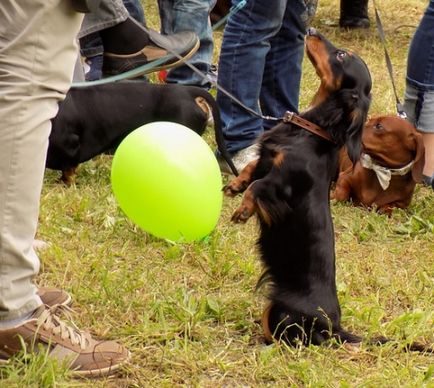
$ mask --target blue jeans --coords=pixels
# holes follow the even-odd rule
[[[408,82],[421,89],[434,90],[434,0],[431,0],[419,24],[411,42],[408,56],[407,67],[407,78]]]
[[[103,54],[104,50],[101,38],[98,32],[93,32],[80,38],[80,47],[81,55],[85,57],[92,57]],[[139,0],[122,0],[123,5],[128,12],[130,16],[139,22],[145,25],[145,21],[143,8]],[[97,28],[95,23],[91,22],[89,24],[89,16],[86,15],[84,21],[82,28],[81,34],[86,33],[85,29]],[[117,6],[122,7],[122,4],[118,4],[119,0],[116,2]],[[97,17],[97,15],[92,15],[92,17]]]
[[[430,0],[429,4],[411,41],[408,57],[407,65],[406,88],[404,102],[404,107],[409,119],[416,127],[420,132],[434,133],[434,0]]]
[[[193,57],[188,61],[206,74],[210,71],[213,53],[213,38],[211,25],[209,15],[217,0],[158,0],[161,23],[161,33],[167,35],[184,31],[193,31],[199,36],[200,42],[200,47]],[[168,74],[167,78],[167,82],[178,83],[201,86],[209,86],[207,81],[197,74],[187,66],[184,65],[171,70]]]
[[[286,110],[298,112],[302,60],[304,53],[304,40],[308,10],[305,0],[274,0],[272,6],[268,0],[249,0],[243,8],[229,17],[224,33],[221,49],[218,70],[218,84],[255,111],[275,117],[282,117]],[[217,92],[217,100],[220,108],[228,151],[233,153],[252,144],[262,132],[275,124],[253,116],[221,92]],[[233,6],[241,0],[232,0]]]

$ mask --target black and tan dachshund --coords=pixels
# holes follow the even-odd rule
[[[175,122],[186,126],[200,135],[205,131],[209,115],[213,116],[216,142],[221,154],[236,173],[235,169],[226,150],[221,129],[220,115],[215,101],[211,94],[199,87],[179,85],[165,85],[149,84],[142,81],[124,81],[118,83],[95,85],[82,88],[71,88],[64,101],[60,104],[58,113],[52,121],[52,129],[49,141],[46,166],[51,169],[62,170],[62,181],[68,184],[72,183],[78,165],[102,153],[113,149],[133,130],[145,124],[156,121],[166,121]]]
[[[370,103],[371,77],[366,64],[353,52],[337,48],[314,29],[309,29],[305,44],[307,54],[321,81],[320,86],[309,109],[298,116],[289,115],[283,122],[265,133],[259,140],[260,148],[259,159],[252,162],[233,180],[224,189],[226,195],[233,196],[245,190],[243,201],[232,217],[233,222],[245,222],[256,212],[260,225],[259,249],[264,268],[264,272],[259,281],[259,285],[266,283],[269,287],[269,304],[261,318],[267,340],[282,340],[290,344],[318,345],[332,338],[343,343],[359,344],[362,338],[341,328],[341,313],[336,287],[334,233],[329,201],[330,186],[337,167],[339,150],[345,144],[353,161],[358,159],[361,146],[361,136]],[[387,339],[377,339],[380,344]]]
[[[345,143],[352,159],[356,160],[359,156],[362,130],[370,104],[371,76],[365,63],[354,52],[336,48],[314,29],[309,29],[305,44],[307,54],[321,81],[320,86],[309,109],[298,116],[300,125],[288,120],[267,131],[260,139],[260,158],[249,165],[231,182],[224,188],[225,194],[232,196],[246,189],[242,203],[231,219],[236,222],[244,222],[256,212],[260,222],[260,234],[258,245],[265,270],[260,280],[260,284],[267,282],[272,287],[269,295],[270,303],[264,314],[262,321],[266,336],[269,340],[273,337],[293,344],[300,341],[304,344],[319,344],[333,337],[343,342],[359,342],[360,338],[341,328],[341,313],[336,291],[334,233],[329,201],[330,186],[336,170],[339,150]],[[305,122],[315,129],[316,134],[303,127]]]

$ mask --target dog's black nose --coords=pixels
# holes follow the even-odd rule
[[[312,27],[310,27],[309,29],[308,27],[307,34],[307,35],[311,36],[315,36],[319,34],[318,33],[316,29]]]

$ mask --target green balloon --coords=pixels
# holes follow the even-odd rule
[[[203,239],[215,228],[221,212],[222,202],[222,180],[218,163],[211,149],[200,136],[185,126],[170,122],[153,122],[136,129],[123,140],[117,149],[113,158],[111,173],[112,189],[120,207],[131,220],[145,231],[155,236],[173,241],[191,241]]]

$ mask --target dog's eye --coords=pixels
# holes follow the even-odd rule
[[[343,51],[338,51],[336,55],[337,60],[342,62],[347,55],[347,53]]]
[[[375,129],[379,130],[383,130],[385,128],[380,124],[382,123],[377,122],[374,126]]]

